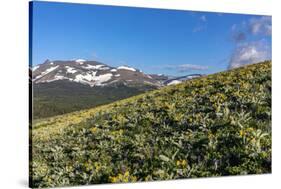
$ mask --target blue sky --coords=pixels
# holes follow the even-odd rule
[[[126,65],[141,69],[144,73],[150,73],[174,75],[184,75],[194,73],[202,73],[207,74],[221,71],[240,65],[271,58],[271,17],[248,15],[214,13],[157,9],[90,5],[82,4],[56,3],[46,2],[33,2],[33,34],[32,38],[33,44],[32,65],[43,63],[46,59],[55,60],[66,60],[82,58],[89,60],[96,60],[112,66]]]

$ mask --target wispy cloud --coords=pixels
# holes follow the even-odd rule
[[[189,64],[181,64],[183,65],[179,65],[177,68],[179,72],[186,72],[191,71],[202,70],[206,70],[209,68],[206,66],[197,65]]]
[[[162,67],[166,69],[171,69],[176,70],[176,71],[181,73],[183,72],[198,71],[206,70],[209,68],[206,66],[199,65],[193,64],[183,64],[179,65],[166,65]]]
[[[242,41],[245,41],[249,35],[269,36],[271,36],[272,30],[272,26],[271,17],[267,16],[263,16],[259,18],[252,18],[248,20],[243,22],[240,24],[236,24],[232,25],[231,30],[232,34],[232,38],[234,42],[238,43]]]
[[[252,34],[254,34],[259,35],[257,34],[266,35],[271,35],[272,33],[272,24],[271,17],[267,16],[264,16],[260,18],[252,18],[249,22],[249,29]]]
[[[201,21],[206,22],[207,20],[206,16],[204,15],[203,14],[200,18]]]
[[[199,17],[199,20],[197,24],[193,29],[192,31],[195,33],[198,32],[205,30],[207,27],[207,17],[204,15],[203,15]]]
[[[235,68],[249,64],[260,62],[266,60],[271,59],[271,49],[267,43],[263,40],[256,42],[248,42],[237,45],[234,51],[231,56],[229,63],[229,69]]]
[[[92,52],[91,55],[94,59],[98,58],[99,57],[97,53],[96,52]]]
[[[198,32],[202,31],[207,27],[203,26],[198,26],[194,27],[192,31],[195,33]]]

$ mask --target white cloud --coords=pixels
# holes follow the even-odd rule
[[[257,42],[242,43],[238,45],[237,45],[231,57],[229,64],[229,69],[240,67],[245,65],[250,64],[257,63],[266,60],[271,59],[271,49],[265,41],[259,41]]]
[[[261,38],[271,37],[272,29],[272,24],[270,16],[261,16],[259,17],[253,17],[250,19],[239,24],[233,24],[231,28],[231,36],[236,46],[230,58],[228,68],[236,68],[245,65],[259,62],[271,59],[271,45],[269,41],[264,39],[262,40],[257,40],[256,37]],[[257,36],[255,37],[253,39],[253,36]]]
[[[272,31],[272,24],[271,17],[267,16],[262,16],[264,17],[256,18],[252,18],[249,22],[249,29],[252,34],[271,35]]]

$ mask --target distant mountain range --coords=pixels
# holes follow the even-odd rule
[[[97,86],[107,86],[119,84],[122,84],[130,86],[141,85],[149,85],[157,87],[168,85],[181,83],[181,82],[186,80],[191,79],[202,76],[201,74],[195,74],[178,77],[172,77],[172,78],[162,74],[146,74],[139,70],[139,69],[126,66],[113,67],[96,61],[88,61],[81,59],[65,61],[53,61],[47,60],[42,64],[37,65],[32,68],[32,80],[34,84],[43,83],[48,83],[61,80],[75,82],[82,84],[88,85],[92,87]]]
[[[155,86],[162,86],[161,80],[154,79],[149,75],[144,74],[144,73],[137,69],[127,66],[112,67],[102,63],[94,61],[89,61],[78,59],[79,60],[67,61],[51,61],[47,60],[42,64],[36,66],[32,68],[33,72],[32,78],[34,83],[47,83],[55,81],[62,80],[84,84],[88,85],[92,87],[97,86],[108,86],[123,83],[121,84],[128,85],[134,85],[145,84]]]
[[[46,60],[43,64],[40,64],[33,67],[30,72],[30,79],[33,84],[33,114],[34,118],[46,117],[65,113],[82,109],[89,108],[104,104],[110,103],[114,101],[130,97],[147,91],[156,89],[161,87],[180,83],[187,80],[203,76],[199,74],[195,74],[178,77],[173,77],[160,74],[146,74],[136,68],[125,66],[113,67],[97,61],[89,61],[81,59],[63,61],[59,60],[55,61]]]

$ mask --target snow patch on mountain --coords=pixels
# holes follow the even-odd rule
[[[112,75],[111,73],[107,73],[107,74],[100,75],[95,78],[96,80],[96,85],[102,85],[102,83],[109,81],[111,79]]]
[[[169,85],[173,85],[178,84],[183,82],[178,80],[174,80],[166,84],[169,86]]]
[[[75,70],[75,68],[69,66],[65,66],[67,74],[68,73],[69,73],[73,74],[77,72],[77,70]]]
[[[36,67],[35,65],[32,69],[32,71],[33,71],[37,70],[40,66],[38,64]]]
[[[85,62],[87,60],[81,59],[77,59],[74,61],[80,63],[81,62]]]
[[[56,65],[58,66],[51,67],[47,69],[39,75],[37,76],[36,76],[35,80],[41,78],[51,72],[58,68],[60,66]]]
[[[105,65],[91,65],[87,64],[87,65],[82,67],[82,68],[89,69],[95,69],[93,70],[98,69],[99,69]]]
[[[98,69],[100,70],[109,70],[110,68],[105,66],[100,68]]]
[[[73,79],[60,75],[55,75],[55,79],[57,80],[61,80],[66,79],[71,80]]]
[[[83,65],[86,60],[82,59],[78,59],[76,60],[75,61],[75,62],[81,65]]]
[[[196,78],[203,76],[200,74],[191,74],[193,75],[182,76],[168,80],[165,82],[163,83],[166,85],[172,85],[182,83],[184,81],[185,81]]]
[[[94,80],[95,76],[96,78],[96,73],[98,72],[94,72],[90,73],[86,73],[85,75],[81,74],[76,75],[74,80],[78,82],[84,82],[86,79],[86,81],[90,81]]]
[[[109,70],[110,68],[104,65],[91,65],[87,64],[86,66],[82,66],[82,68],[92,70]]]
[[[51,79],[43,81],[43,83],[46,83],[47,81],[47,83],[59,80],[68,80],[72,81],[73,79],[60,75],[55,75],[53,79]]]
[[[120,70],[121,69],[125,70],[136,71],[136,69],[126,66],[120,66],[116,69]]]
[[[106,82],[112,78],[110,77],[114,76],[110,73],[107,73],[102,75],[98,75],[97,77],[96,73],[98,72],[94,72],[90,73],[86,73],[85,75],[81,74],[76,75],[74,81],[82,83],[90,84],[89,85],[93,86],[97,85],[95,86],[101,85],[105,82]]]
[[[44,75],[45,75],[53,71],[59,67],[58,64],[57,66],[51,67],[47,69],[43,72],[41,73]]]

